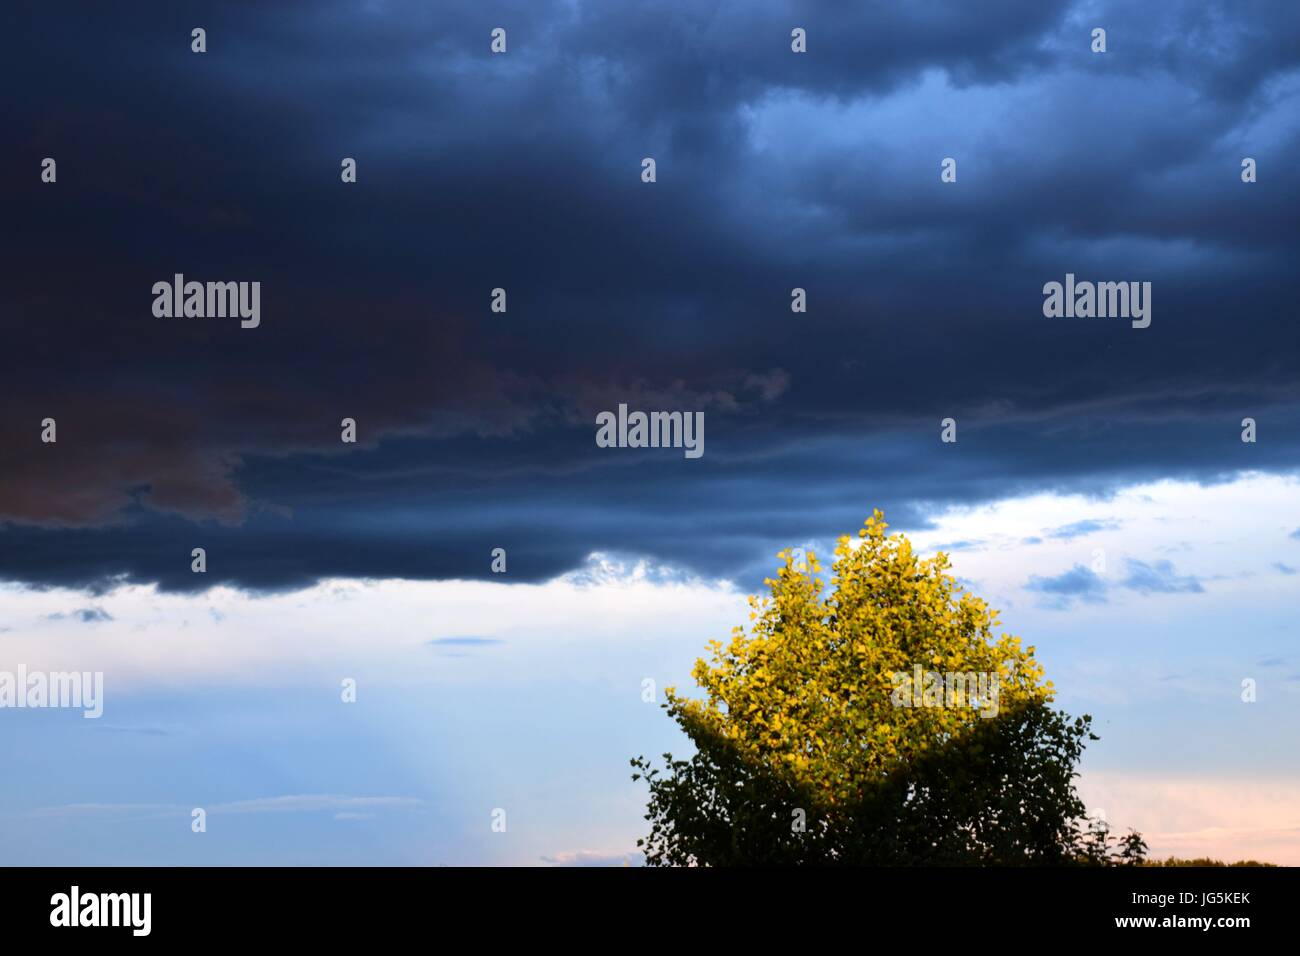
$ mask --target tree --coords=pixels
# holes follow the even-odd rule
[[[1091,733],[1089,716],[1073,719],[1049,707],[1055,691],[1029,648],[1013,636],[994,636],[997,613],[957,584],[944,554],[920,560],[903,535],[887,535],[882,513],[876,511],[853,542],[847,535],[838,541],[828,595],[815,554],[780,553],[783,563],[765,598],[751,597],[750,628],[736,627],[729,643],[710,641],[711,661],[698,660],[692,673],[706,697],[690,700],[667,687],[665,707],[697,748],[687,761],[666,754],[663,771],[641,757],[631,762],[649,786],[650,835],[640,841],[650,865],[723,865],[813,863],[997,864],[1119,862],[1106,837],[1083,825],[1085,810],[1074,791],[1075,766]],[[1139,838],[1123,842],[1124,862],[1140,861],[1146,850]]]

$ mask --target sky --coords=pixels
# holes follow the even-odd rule
[[[102,670],[105,714],[0,708],[0,861],[16,863],[635,864],[646,792],[630,780],[629,757],[689,749],[644,686],[689,688],[692,661],[736,625],[785,546],[825,551],[878,508],[926,554],[945,549],[962,581],[1001,610],[1004,628],[1036,646],[1066,710],[1095,718],[1079,791],[1118,828],[1139,827],[1157,855],[1206,853],[1300,864],[1300,645],[1300,409],[1295,155],[1300,144],[1300,8],[1285,2],[692,3],[322,3],[310,5],[225,2],[122,8],[56,2],[16,4],[10,87],[0,185],[11,235],[0,303],[0,668]],[[595,418],[619,407],[704,413],[705,453],[597,446]],[[261,322],[154,315],[152,286],[179,273],[195,281],[260,281]],[[1151,282],[1151,321],[1044,317],[1044,283],[1081,280]],[[807,53],[791,52],[793,28],[807,30]],[[807,312],[791,311],[791,289],[806,289]],[[356,420],[357,442],[340,441],[342,419]]]

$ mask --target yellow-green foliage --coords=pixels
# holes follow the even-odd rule
[[[745,758],[784,772],[831,804],[860,798],[866,787],[902,764],[957,737],[983,718],[971,707],[899,707],[891,699],[896,671],[911,673],[917,663],[926,671],[996,674],[999,681],[1001,710],[1050,701],[1054,692],[1030,648],[1014,636],[993,634],[998,613],[957,584],[945,554],[919,560],[902,534],[887,535],[882,513],[876,510],[854,541],[847,535],[838,540],[828,596],[815,555],[807,555],[806,567],[796,567],[793,552],[781,552],[782,565],[765,598],[751,597],[750,633],[737,626],[729,643],[711,641],[712,661],[698,660],[692,674],[708,696],[703,700],[684,699],[668,688],[669,706],[692,737],[717,735],[733,744]]]

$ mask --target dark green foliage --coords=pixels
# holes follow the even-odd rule
[[[969,733],[905,761],[896,771],[860,788],[856,799],[836,806],[770,769],[743,760],[725,739],[694,739],[698,751],[690,760],[667,759],[663,772],[642,758],[631,762],[649,783],[649,836],[641,842],[649,865],[788,865],[799,864],[932,865],[1128,865],[1142,862],[1147,847],[1135,832],[1115,842],[1103,825],[1086,826],[1085,810],[1074,789],[1075,766],[1091,733],[1089,717],[1073,719],[1044,705],[1029,705],[977,724]],[[805,830],[796,827],[797,810],[804,810]]]

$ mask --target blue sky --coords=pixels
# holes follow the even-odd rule
[[[103,669],[107,701],[100,721],[61,711],[0,711],[0,756],[19,771],[0,785],[0,857],[17,862],[619,862],[634,849],[644,795],[628,778],[627,758],[685,746],[661,711],[641,701],[642,680],[686,686],[693,658],[735,625],[783,546],[827,547],[878,507],[923,550],[950,549],[956,569],[1044,659],[1067,710],[1092,713],[1103,739],[1088,751],[1082,792],[1118,826],[1140,826],[1157,850],[1300,860],[1296,607],[1300,577],[1300,409],[1295,155],[1300,147],[1300,8],[1284,2],[1121,3],[1029,0],[881,5],[675,2],[333,3],[312,8],[225,1],[122,11],[69,3],[19,4],[13,71],[42,79],[11,110],[0,190],[19,235],[0,300],[0,667]],[[594,416],[619,405],[705,412],[705,456],[596,447]],[[1043,317],[1042,286],[1065,276],[1153,283],[1153,324]],[[178,271],[200,280],[260,280],[263,322],[155,318],[150,287]],[[489,30],[508,29],[508,53],[490,54]],[[210,809],[208,833],[190,833],[189,812]],[[358,444],[339,442],[341,418],[358,421]],[[789,52],[794,26],[808,30],[808,54]],[[39,181],[41,158],[58,159],[57,183]],[[207,574],[190,572],[191,548],[207,548]],[[341,158],[357,158],[358,182],[340,182]],[[509,290],[507,314],[488,310],[495,287]],[[789,311],[793,287],[807,289],[808,313]],[[189,51],[193,27],[207,29],[208,52]],[[58,420],[58,443],[39,441],[44,418]],[[957,443],[938,441],[945,417],[958,421]],[[346,677],[359,681],[355,705],[338,700]],[[1242,679],[1258,681],[1257,703],[1241,703]],[[957,159],[957,182],[939,181],[944,157]],[[1257,160],[1258,182],[1241,182],[1242,158]],[[507,810],[507,832],[487,828],[494,807]],[[490,571],[496,547],[510,554],[507,574]],[[657,182],[640,182],[645,156],[657,159]],[[1096,26],[1107,29],[1107,53],[1089,50]]]
[[[0,826],[11,861],[85,863],[617,864],[634,857],[645,792],[627,776],[629,756],[687,749],[671,721],[642,694],[648,679],[659,701],[665,686],[690,687],[689,664],[745,617],[744,592],[734,584],[628,558],[596,554],[581,569],[544,584],[334,580],[303,590],[259,597],[224,587],[196,596],[127,585],[99,595],[8,586],[0,595],[12,628],[4,636],[9,654],[44,669],[95,668],[106,673],[104,716],[89,721],[73,710],[7,711],[0,757],[23,784],[0,790]],[[922,550],[947,549],[961,580],[1002,610],[1002,628],[1035,646],[1066,710],[1093,714],[1100,737],[1085,755],[1080,791],[1118,827],[1138,826],[1159,855],[1203,853],[1300,863],[1296,722],[1300,715],[1300,660],[1294,638],[1295,576],[1276,567],[1300,559],[1300,539],[1278,519],[1298,494],[1296,479],[1256,474],[1214,486],[1159,481],[1105,498],[1043,495],[947,512],[913,538]],[[190,833],[190,812],[197,806],[209,812],[207,833]],[[341,700],[343,679],[357,681],[356,703]],[[506,832],[492,832],[491,814],[506,810]],[[1242,702],[1242,680],[1255,681],[1256,702]],[[830,543],[811,539],[793,544],[828,553]],[[1087,569],[1090,583],[1068,586],[1078,568]]]

